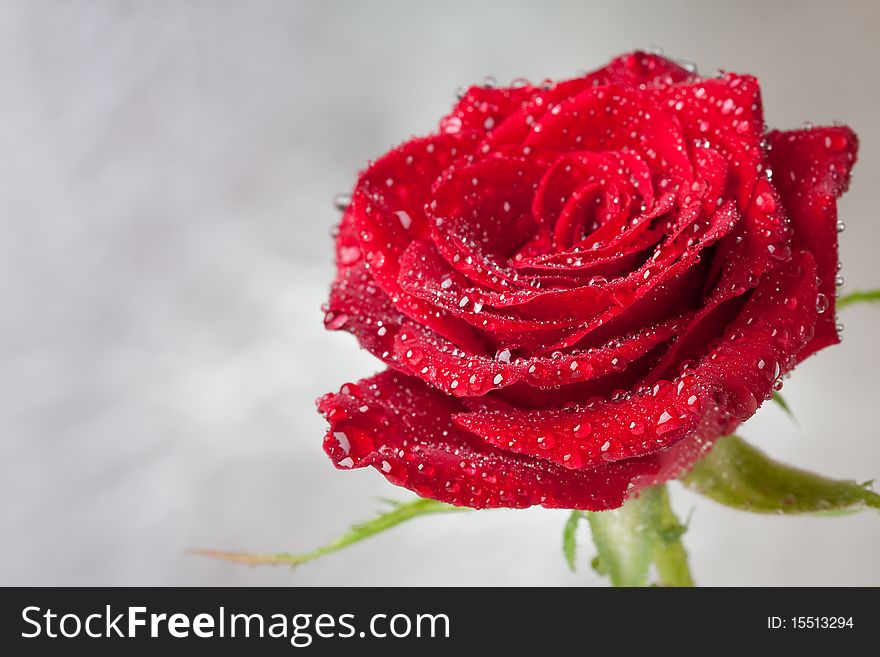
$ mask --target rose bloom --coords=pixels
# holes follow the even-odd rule
[[[768,132],[764,125],[759,85],[754,77],[729,73],[707,79],[660,56],[635,51],[581,77],[557,83],[470,87],[433,135],[404,142],[362,171],[339,226],[336,247],[338,273],[326,309],[325,326],[348,331],[389,367],[385,371],[321,398],[317,405],[330,424],[323,446],[338,469],[373,466],[390,481],[425,497],[476,508],[541,506],[596,510],[614,508],[642,488],[680,476],[722,436],[753,415],[795,365],[818,350],[838,342],[834,313],[838,226],[836,200],[847,187],[857,148],[855,133],[842,126]]]

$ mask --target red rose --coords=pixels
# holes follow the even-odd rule
[[[718,437],[731,432],[779,388],[784,375],[808,355],[838,341],[834,317],[837,240],[836,198],[846,189],[857,148],[857,137],[846,126],[765,132],[758,80],[745,74],[703,78],[662,57],[635,52],[583,77],[543,86],[472,87],[440,123],[440,132],[402,144],[362,172],[338,230],[337,271],[324,321],[329,329],[345,329],[390,369],[320,399],[319,408],[331,424],[323,446],[338,468],[375,467],[390,481],[426,497],[477,508],[542,506],[597,510],[618,507],[632,491],[681,475]]]

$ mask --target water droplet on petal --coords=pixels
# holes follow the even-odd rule
[[[584,438],[588,436],[592,433],[592,425],[588,422],[585,421],[576,425],[573,429],[575,436],[579,438]]]
[[[756,197],[755,202],[759,210],[766,213],[771,213],[777,208],[776,202],[772,195],[768,192],[763,192]]]
[[[340,448],[345,454],[349,454],[351,447],[350,442],[347,436],[343,431],[337,431],[332,433],[337,442]]]
[[[827,149],[835,152],[843,150],[847,145],[847,139],[843,134],[835,133],[825,137],[824,144]]]
[[[325,325],[328,330],[337,330],[342,328],[347,322],[349,318],[346,314],[342,313],[338,314],[339,315],[329,312],[325,316]]]
[[[783,243],[777,244],[768,244],[767,249],[773,259],[785,261],[791,258],[792,251],[788,245]]]
[[[498,362],[509,364],[511,359],[511,353],[509,349],[505,348],[506,349],[500,350],[496,353],[495,358]]]

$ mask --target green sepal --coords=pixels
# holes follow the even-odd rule
[[[853,481],[834,480],[777,462],[737,436],[727,436],[719,440],[709,453],[695,465],[691,472],[680,480],[688,488],[726,506],[755,513],[800,514],[837,514],[869,508],[880,509],[880,495],[869,489],[869,484],[860,484]]]
[[[773,393],[772,401],[780,407],[791,419],[791,420],[797,424],[797,420],[794,415],[789,405],[783,396],[778,391]]]

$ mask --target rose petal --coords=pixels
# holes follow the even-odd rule
[[[521,109],[523,105],[539,93],[540,89],[529,84],[523,84],[522,86],[497,88],[485,86],[470,86],[450,113],[441,120],[440,129],[441,133],[451,134],[471,130],[484,134],[489,133],[511,115]]]
[[[599,400],[568,410],[541,409],[526,411],[511,408],[486,412],[465,413],[454,416],[457,423],[493,445],[506,450],[548,460],[572,469],[592,468],[605,462],[617,461],[643,455],[670,445],[695,432],[701,421],[708,399],[698,380],[690,376],[675,385],[669,382],[659,383],[652,388],[618,401]]]
[[[639,359],[675,335],[681,320],[671,320],[659,325],[644,329],[635,334],[615,339],[599,347],[582,351],[560,352],[552,356],[521,358],[516,351],[505,347],[500,349],[493,355],[469,352],[458,348],[452,343],[409,323],[399,335],[394,348],[400,363],[409,364],[412,373],[431,385],[449,394],[462,397],[475,396],[523,382],[534,388],[554,388],[601,378],[616,372],[622,372],[632,362]]]
[[[424,213],[424,201],[434,180],[458,157],[464,155],[473,144],[473,136],[457,135],[415,139],[390,152],[363,172],[358,182],[349,211],[365,260],[369,265],[372,278],[391,300],[394,306],[409,317],[426,325],[443,336],[476,349],[479,343],[472,330],[464,323],[403,292],[398,284],[399,256],[415,238],[427,237],[429,230]]]
[[[741,211],[745,212],[752,197],[754,187],[764,156],[761,144],[763,137],[763,109],[758,81],[754,77],[731,74],[726,74],[722,78],[693,80],[687,83],[657,90],[657,97],[664,102],[666,109],[679,119],[681,128],[688,139],[696,139],[707,142],[724,155],[731,168],[731,173],[736,183],[734,190]]]
[[[477,508],[498,507],[521,508],[539,504],[545,507],[601,510],[620,506],[630,491],[628,487],[632,479],[649,477],[660,472],[659,460],[653,457],[603,466],[589,471],[573,471],[545,461],[520,456],[491,447],[453,423],[452,416],[463,409],[460,401],[432,390],[417,380],[387,371],[355,384],[346,384],[338,394],[326,394],[317,405],[330,424],[323,446],[337,468],[346,469],[373,466],[393,484],[405,487],[420,495],[453,504]]]
[[[815,321],[815,266],[809,253],[799,252],[791,263],[779,267],[762,282],[719,346],[708,355],[693,369],[672,382],[660,381],[650,389],[637,391],[619,400],[598,400],[567,410],[541,409],[536,410],[502,409],[465,413],[454,416],[456,423],[500,448],[576,468],[589,468],[606,461],[616,461],[652,453],[695,433],[698,427],[731,418],[732,422],[744,421],[754,413],[783,373],[794,365],[796,354],[810,338]]]
[[[324,321],[326,328],[330,330],[345,330],[356,337],[360,345],[388,364],[395,365],[394,339],[405,319],[404,315],[395,309],[388,298],[374,282],[363,262],[359,262],[353,266],[340,269],[331,289]]]
[[[695,78],[694,74],[671,60],[660,56],[638,51],[613,59],[608,65],[580,77],[555,83],[548,81],[517,111],[510,115],[488,135],[484,145],[488,149],[502,149],[508,144],[521,148],[524,141],[537,123],[549,112],[559,104],[589,89],[614,85],[625,89],[660,88]]]
[[[700,357],[712,342],[718,338],[741,305],[731,301],[755,288],[766,273],[791,257],[791,251],[788,225],[777,193],[768,180],[761,178],[756,185],[756,194],[763,200],[751,202],[744,219],[739,222],[732,234],[725,237],[719,242],[706,279],[706,296],[700,309],[692,315],[687,326],[645,379],[647,383],[673,375],[681,361]]]
[[[606,77],[609,83],[616,83],[639,87],[643,85],[647,87],[662,87],[696,78],[695,73],[670,59],[659,55],[642,51],[635,51],[616,58],[604,67],[594,72],[589,76],[596,78]]]
[[[563,151],[603,151],[632,150],[641,154],[651,165],[654,170],[676,178],[692,179],[693,171],[686,153],[684,140],[679,123],[653,98],[622,86],[609,86],[589,89],[557,105],[554,111],[546,114],[535,125],[525,141],[527,146],[557,149]]]
[[[769,161],[773,171],[773,178],[782,198],[782,204],[791,221],[793,232],[792,244],[796,248],[804,248],[812,253],[816,261],[819,279],[820,307],[826,307],[817,323],[816,335],[799,356],[801,360],[818,350],[840,341],[835,326],[836,275],[838,267],[837,200],[848,187],[851,170],[856,160],[858,141],[856,135],[847,127],[824,127],[786,132],[772,132],[767,136],[770,147]]]
[[[430,234],[438,250],[453,267],[479,285],[496,290],[514,289],[519,287],[515,272],[507,266],[507,259],[527,242],[538,228],[531,209],[534,192],[542,173],[542,166],[533,160],[524,158],[491,158],[473,165],[450,169],[435,187],[428,210],[431,220]]]

